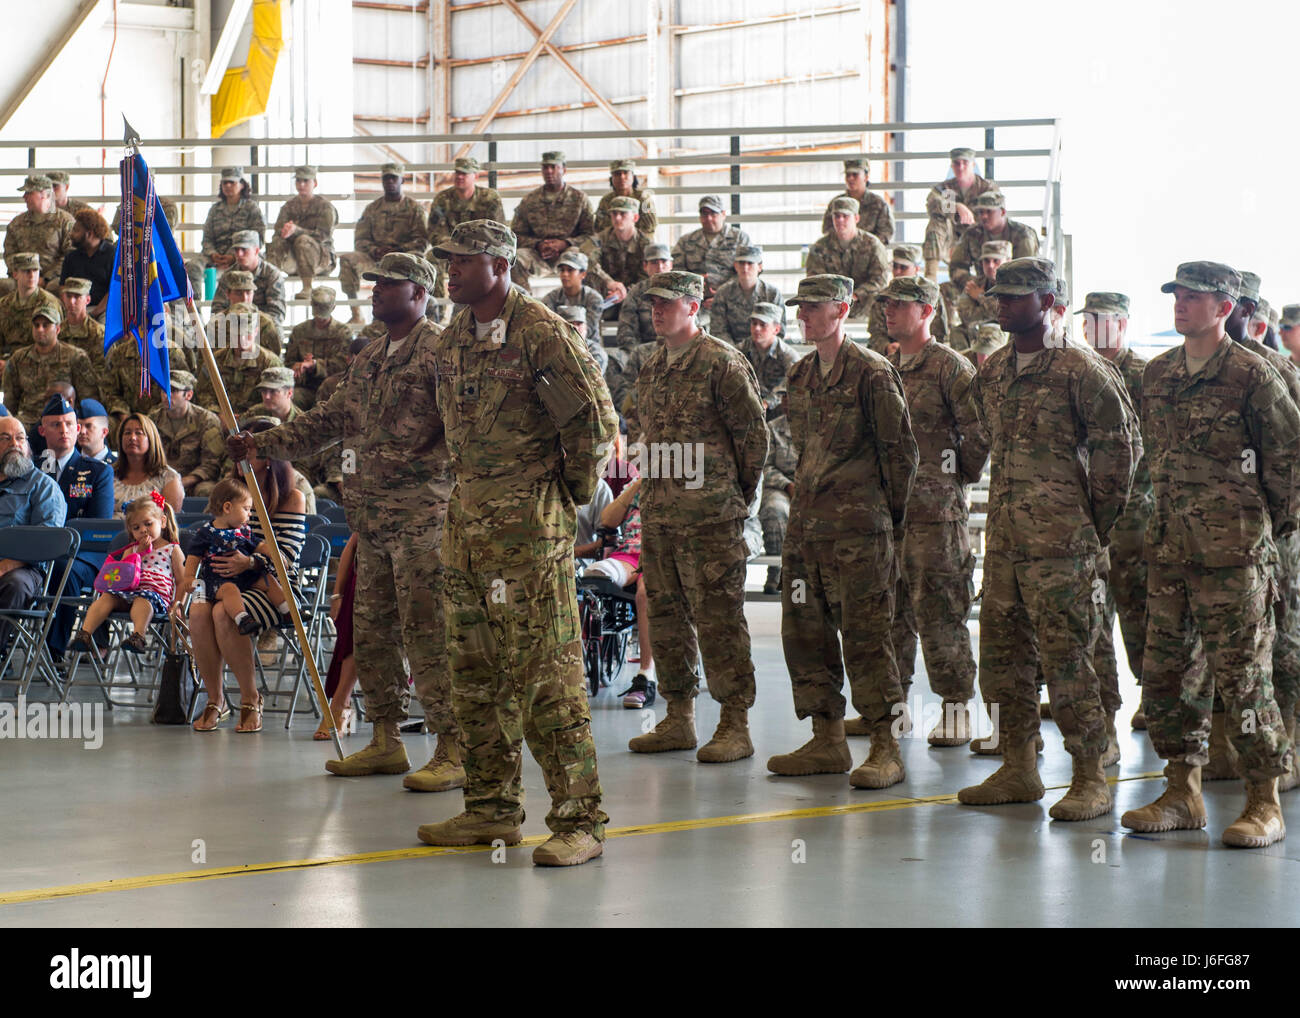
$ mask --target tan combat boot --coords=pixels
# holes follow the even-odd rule
[[[804,745],[790,753],[772,756],[767,762],[767,769],[773,773],[786,776],[803,776],[825,773],[846,773],[852,768],[852,756],[846,741],[846,725],[843,720],[822,718],[814,716],[812,720],[813,738]]]
[[[1282,793],[1293,789],[1300,785],[1300,753],[1293,753],[1290,771],[1278,779],[1278,792]],[[1285,720],[1285,728],[1288,739],[1294,747],[1296,728],[1296,719],[1294,713]]]
[[[1147,723],[1143,708],[1140,703],[1139,706],[1133,715],[1130,723],[1132,730],[1147,730]]]
[[[961,789],[958,793],[958,802],[969,805],[996,805],[1009,803],[1037,801],[1044,796],[1045,790],[1038,773],[1036,755],[1037,751],[1035,739],[1031,738],[1016,746],[1007,746],[1003,755],[1004,762],[998,770],[981,784]]]
[[[871,744],[867,760],[850,773],[849,781],[851,786],[858,788],[880,789],[902,782],[905,777],[905,770],[901,757],[900,747],[894,736],[889,722],[883,722],[875,727],[871,735]]]
[[[1102,768],[1109,767],[1119,763],[1121,756],[1114,716],[1113,714],[1106,714],[1106,721],[1107,743],[1101,758]]]
[[[1277,778],[1261,781],[1246,781],[1247,804],[1240,817],[1223,832],[1223,844],[1233,847],[1261,848],[1283,839],[1286,832],[1277,792]]]
[[[295,299],[309,299],[311,291],[313,287],[313,277],[305,275],[301,276],[301,287],[299,291],[296,295]]]
[[[694,698],[688,697],[664,696],[667,706],[666,716],[658,724],[653,731],[631,739],[628,744],[631,752],[652,753],[693,748],[697,745],[694,721]]]
[[[1174,830],[1205,828],[1208,820],[1201,789],[1201,770],[1199,766],[1171,760],[1165,767],[1166,788],[1156,800],[1147,806],[1125,812],[1121,818],[1121,825],[1132,830],[1148,833],[1156,833]]]
[[[1226,735],[1226,713],[1216,711],[1212,716],[1211,730],[1208,749],[1210,758],[1208,763],[1202,767],[1202,781],[1231,780],[1239,778],[1236,766],[1236,753]]]
[[[443,733],[438,735],[434,754],[423,768],[407,776],[403,782],[403,786],[416,792],[438,792],[463,787],[466,780],[466,774],[463,766],[461,750],[456,733]]]
[[[848,719],[844,722],[844,732],[847,737],[858,737],[869,736],[871,732],[871,725],[861,716]]]
[[[970,742],[971,752],[978,755],[1001,756],[1003,752],[1003,741],[994,741],[994,737],[992,734],[984,739],[975,739]],[[1036,733],[1034,737],[1035,752],[1040,755],[1044,750],[1044,742],[1040,734]]]
[[[1049,815],[1054,819],[1062,821],[1085,821],[1110,812],[1113,808],[1113,801],[1105,778],[1101,754],[1073,756],[1073,775],[1067,794],[1049,809]]]
[[[545,842],[535,848],[532,858],[534,865],[557,867],[580,865],[603,854],[603,842],[587,831],[573,831],[554,834]]]
[[[418,828],[418,837],[424,843],[437,846],[464,847],[479,844],[491,844],[498,839],[508,846],[517,845],[522,839],[521,826],[507,822],[494,821],[469,812],[463,812],[448,820],[437,823],[422,825]]]
[[[371,742],[361,750],[340,760],[326,760],[325,767],[331,773],[342,776],[362,776],[376,774],[401,774],[411,769],[406,749],[400,738],[398,721],[376,721]]]
[[[711,740],[698,750],[696,759],[702,762],[720,763],[731,762],[752,756],[755,751],[749,735],[746,708],[724,704],[721,707],[719,724]]]
[[[361,309],[359,305],[352,305],[350,315],[349,324],[362,324],[364,320],[362,314]]]
[[[971,720],[969,708],[963,701],[943,701],[943,716],[927,737],[929,744],[938,747],[953,747],[963,745],[971,740]]]

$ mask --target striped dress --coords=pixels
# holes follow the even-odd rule
[[[305,514],[281,512],[271,515],[272,528],[297,600],[300,605],[303,597],[297,589],[299,581],[298,563],[306,536]],[[283,619],[268,594],[259,590],[243,591],[245,608],[258,624],[255,636],[268,629],[275,628]],[[259,544],[266,539],[259,519],[253,515],[248,524],[253,541]],[[276,579],[275,567],[268,556],[254,554],[254,561],[264,567],[266,575],[271,581]]]

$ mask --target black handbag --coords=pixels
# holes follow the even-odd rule
[[[157,724],[184,725],[189,723],[189,713],[195,699],[196,687],[189,648],[188,636],[182,620],[174,619],[168,624],[168,646],[164,653],[159,687],[151,722]]]

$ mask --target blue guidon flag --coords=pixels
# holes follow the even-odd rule
[[[140,352],[142,394],[149,392],[151,381],[161,387],[170,404],[170,373],[165,302],[180,299],[192,300],[192,293],[182,258],[155,191],[154,179],[142,156],[134,151],[120,162],[122,204],[120,221],[115,225],[119,235],[106,309],[104,353],[118,340],[130,336]]]

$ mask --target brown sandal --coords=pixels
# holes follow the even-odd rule
[[[206,706],[200,718],[193,722],[193,730],[201,732],[208,732],[216,730],[220,723],[231,715],[231,710],[228,704],[224,703],[219,707],[209,702]]]
[[[262,731],[263,699],[259,693],[256,703],[251,705],[240,705],[240,719],[235,729],[237,733],[245,734],[258,732]],[[249,722],[250,717],[255,717],[256,727],[245,727]]]

